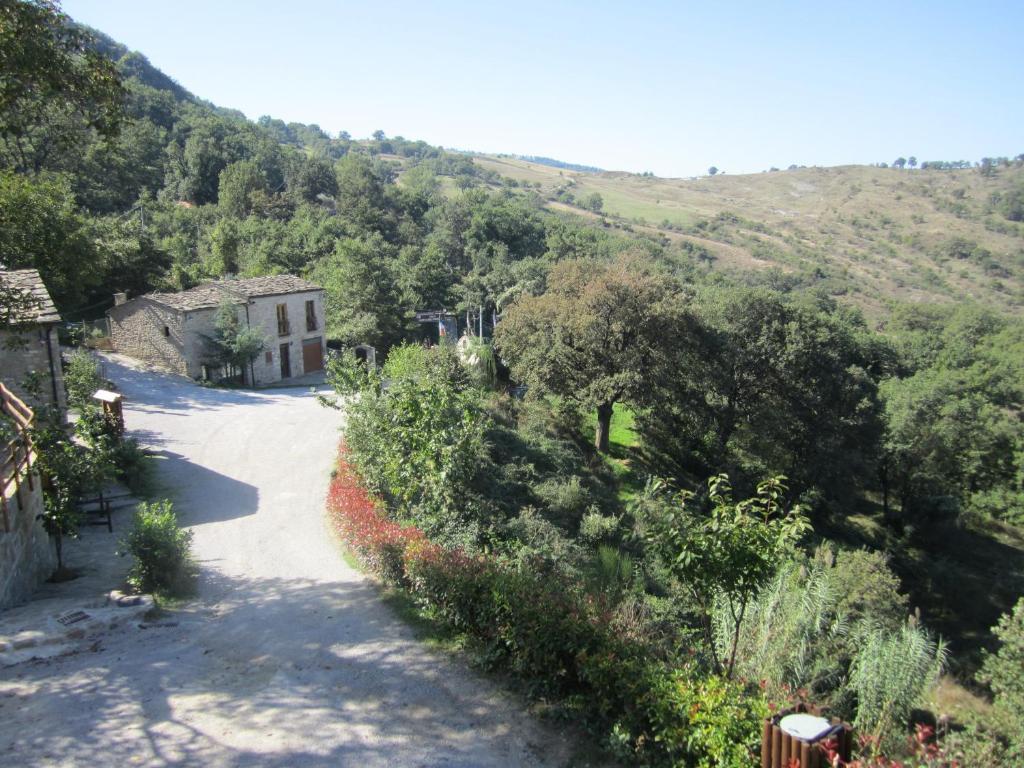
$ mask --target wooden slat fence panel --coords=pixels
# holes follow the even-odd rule
[[[15,495],[20,510],[23,504],[22,493],[22,483],[27,482],[29,491],[34,490],[34,481],[32,469],[34,454],[30,433],[34,420],[34,412],[0,381],[0,412],[14,424],[15,437],[0,447],[0,514],[2,518],[3,532],[10,532],[10,513],[8,499],[8,491],[13,483]]]

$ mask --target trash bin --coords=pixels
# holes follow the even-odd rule
[[[852,728],[838,718],[823,718],[819,710],[804,704],[800,704],[771,716],[764,721],[761,750],[761,768],[789,768],[791,760],[796,760],[801,768],[828,768],[827,754],[821,746],[830,739],[834,741],[836,751],[844,762],[849,761],[852,743]]]

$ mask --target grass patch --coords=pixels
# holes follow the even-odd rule
[[[641,492],[644,486],[645,478],[636,470],[637,460],[636,452],[640,444],[640,438],[635,429],[635,421],[633,411],[627,406],[618,402],[614,407],[609,434],[609,452],[602,457],[607,468],[615,480],[618,500],[626,505]],[[597,422],[596,413],[590,412],[585,419],[585,429],[593,435],[596,431]]]

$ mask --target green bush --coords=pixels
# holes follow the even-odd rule
[[[990,686],[994,695],[994,709],[998,717],[1000,729],[1009,737],[1012,755],[1024,763],[1024,598],[1021,598],[1011,612],[1003,615],[993,632],[1002,644],[997,652],[986,657],[979,678]]]
[[[934,641],[924,629],[909,622],[896,634],[880,629],[868,630],[858,641],[859,648],[851,669],[851,685],[857,696],[857,712],[854,724],[861,732],[876,738],[883,752],[895,752],[901,746],[910,723],[909,719],[912,709],[920,703],[927,689],[935,680],[945,665],[947,651],[944,643]]]
[[[174,596],[188,595],[193,590],[196,567],[191,554],[192,532],[181,529],[171,502],[166,499],[150,503],[141,503],[136,511],[132,529],[121,543],[121,554],[130,554],[134,559],[128,578],[129,585],[136,591]]]
[[[68,398],[68,402],[71,407],[79,408],[91,402],[91,398],[95,391],[104,387],[105,383],[100,374],[99,364],[90,352],[85,349],[78,348],[69,355],[67,363],[64,367],[63,376]]]
[[[149,457],[134,438],[125,438],[115,445],[113,449],[113,459],[119,478],[137,498],[144,498],[152,494],[153,480],[153,469]]]
[[[691,754],[695,755],[697,768],[752,768],[757,765],[762,721],[769,714],[767,705],[755,690],[717,676],[697,680],[683,688],[689,715],[689,729],[685,742]]]

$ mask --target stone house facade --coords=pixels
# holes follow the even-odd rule
[[[324,370],[324,288],[292,275],[277,276],[213,281],[179,293],[150,293],[131,300],[120,300],[108,312],[112,345],[115,350],[165,369],[197,379],[214,377],[218,365],[211,357],[210,339],[214,333],[215,317],[220,306],[227,302],[236,306],[240,325],[260,330],[265,341],[264,349],[243,374],[249,386],[265,385]]]
[[[16,394],[30,404],[55,406],[63,416],[67,409],[57,329],[62,320],[37,270],[33,269],[18,270],[0,271],[0,281],[5,289],[21,297],[16,306],[9,308],[0,307],[0,313],[6,320],[6,327],[0,331],[0,379]],[[31,391],[24,386],[33,377],[37,383],[36,391]]]

